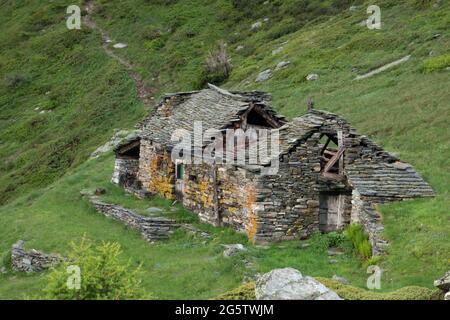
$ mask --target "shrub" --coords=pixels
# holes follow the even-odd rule
[[[145,28],[144,29],[142,33],[142,38],[146,40],[154,40],[159,38],[162,36],[162,32],[157,28],[153,26],[149,26]]]
[[[80,244],[76,244],[72,243],[68,260],[52,271],[48,276],[48,281],[47,285],[44,289],[44,299],[72,300],[137,299],[149,298],[152,296],[144,294],[140,286],[140,267],[132,270],[129,263],[125,264],[121,262],[119,258],[121,253],[120,245],[116,243],[107,243],[94,247],[90,241],[83,239]],[[70,273],[66,270],[71,265],[75,265],[79,267],[81,276],[80,289],[70,289],[67,284]]]
[[[327,234],[328,242],[328,246],[333,247],[338,247],[342,245],[346,239],[344,234],[337,232],[331,232]]]
[[[450,54],[444,54],[446,55],[442,55],[428,59],[423,62],[423,66],[422,68],[425,73],[428,73],[442,70],[448,67],[450,67]]]
[[[367,259],[371,257],[372,248],[367,235],[362,226],[358,224],[350,224],[346,229],[344,233],[347,238],[352,242],[354,247],[358,253],[362,258]]]
[[[210,51],[205,62],[202,80],[202,85],[209,83],[219,84],[225,81],[230,75],[232,67],[228,53],[226,42],[220,41],[217,47],[214,51]]]
[[[366,268],[372,265],[379,265],[377,264],[381,261],[381,257],[379,256],[373,256],[369,258],[363,263],[364,268]]]
[[[12,89],[20,87],[22,85],[27,83],[28,81],[28,79],[24,75],[16,73],[13,73],[6,75],[4,79],[5,84],[8,88],[12,88]]]
[[[314,250],[318,252],[322,251],[323,252],[327,250],[329,246],[329,241],[327,235],[323,235],[323,234],[319,232],[315,232],[315,233],[311,235],[310,240],[311,247],[315,249]]]

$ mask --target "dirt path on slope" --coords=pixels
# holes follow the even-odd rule
[[[110,46],[112,43],[108,35],[104,30],[97,26],[96,22],[92,19],[92,15],[95,11],[95,4],[92,0],[87,2],[85,7],[87,14],[83,17],[83,21],[85,25],[92,29],[100,32],[102,40],[102,47],[107,55],[117,61],[126,68],[129,74],[134,81],[136,85],[138,97],[141,99],[146,106],[153,107],[154,103],[153,99],[154,99],[153,95],[157,92],[156,88],[146,86],[142,78],[138,73],[134,71],[132,63],[117,55]]]

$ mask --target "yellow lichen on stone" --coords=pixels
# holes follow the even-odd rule
[[[148,188],[150,192],[156,193],[167,199],[174,199],[174,165],[171,161],[166,152],[162,155],[157,154],[153,156],[150,160],[149,169],[149,173],[152,178],[149,183]]]
[[[212,187],[209,182],[205,180],[201,180],[198,185],[199,190],[200,194],[200,199],[202,203],[205,208],[211,208],[214,206],[214,202],[212,191]]]
[[[254,212],[253,207],[256,201],[256,189],[254,185],[247,185],[245,189],[245,198],[244,207],[247,212],[248,216],[247,233],[249,239],[253,241],[256,234],[257,228],[257,218],[255,213]]]

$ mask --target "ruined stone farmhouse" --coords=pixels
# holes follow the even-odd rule
[[[130,191],[142,194],[155,194],[168,199],[177,199],[183,206],[197,214],[201,220],[216,225],[225,225],[246,233],[251,240],[261,242],[305,238],[317,231],[327,232],[341,229],[351,222],[359,222],[364,226],[369,235],[375,255],[381,253],[386,242],[379,236],[383,229],[375,204],[434,195],[432,189],[409,164],[403,162],[352,128],[346,120],[332,113],[310,109],[308,113],[289,122],[271,108],[271,95],[261,92],[231,92],[212,86],[200,91],[171,94],[164,96],[152,114],[139,124],[140,134],[115,148],[116,160],[113,181]],[[172,160],[171,153],[175,145],[171,138],[173,131],[182,128],[191,133],[195,121],[202,121],[203,130],[213,128],[223,132],[227,129],[269,129],[278,134],[280,143],[277,152],[255,164],[204,163],[192,164]],[[277,160],[277,171],[270,174],[262,173]],[[235,147],[225,152],[237,152]],[[206,141],[201,147],[209,147]]]

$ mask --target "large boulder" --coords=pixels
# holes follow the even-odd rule
[[[285,268],[281,269],[275,269],[270,272],[263,275],[256,280],[256,298],[260,300],[342,300],[337,294],[313,278],[312,277],[304,276],[297,270],[292,268]]]
[[[435,281],[434,282],[434,286],[445,292],[449,292],[450,290],[450,271],[447,271],[445,275],[441,278]]]

